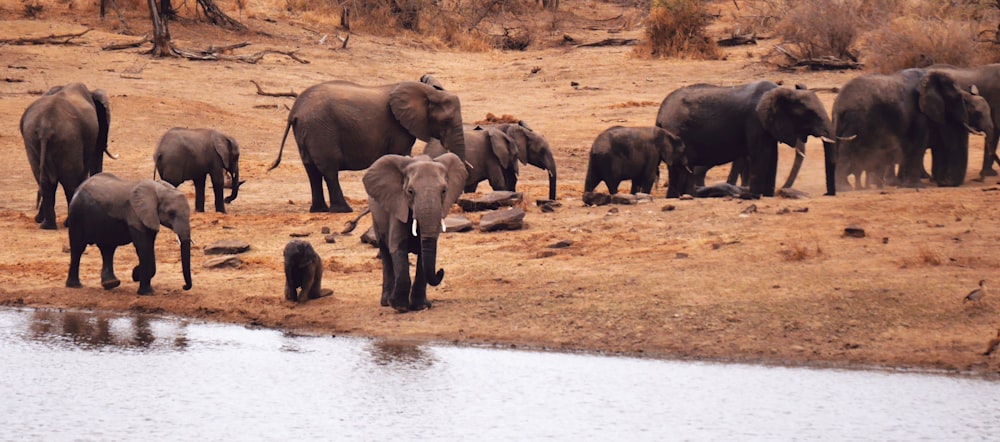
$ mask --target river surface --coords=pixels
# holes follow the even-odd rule
[[[3,308],[0,312],[0,440],[390,440],[518,441],[525,440],[839,440],[996,440],[1000,435],[1000,382],[923,374],[769,367],[750,365],[682,362],[588,355],[405,344],[357,338],[297,336],[282,332],[150,316]]]

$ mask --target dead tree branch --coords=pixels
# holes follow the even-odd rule
[[[286,92],[268,92],[264,91],[260,85],[254,80],[249,81],[256,86],[258,95],[274,97],[297,97],[298,95],[295,91]]]
[[[138,47],[143,45],[151,41],[149,34],[145,34],[140,40],[134,42],[120,43],[113,43],[103,46],[102,45],[102,50],[109,51],[120,50]]]
[[[811,70],[833,70],[856,69],[861,69],[864,64],[851,60],[845,60],[830,56],[810,57],[802,58],[798,57],[779,45],[775,45],[774,49],[787,57],[792,62],[784,65],[778,64],[781,69],[792,69],[801,67],[805,67]]]
[[[84,35],[90,31],[90,28],[83,31],[78,33],[64,34],[54,34],[44,37],[24,37],[12,39],[0,39],[0,45],[60,45],[79,44],[71,41],[74,39]]]

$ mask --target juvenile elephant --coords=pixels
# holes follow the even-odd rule
[[[164,181],[176,186],[188,180],[192,180],[195,187],[195,211],[205,212],[206,175],[210,178],[213,187],[215,208],[216,212],[226,213],[225,205],[236,199],[241,182],[239,180],[239,164],[240,149],[238,143],[232,138],[213,129],[191,129],[174,127],[170,129],[163,135],[154,151],[154,160],[156,171]],[[225,176],[228,172],[232,179],[232,190],[230,196],[223,199]]]
[[[437,286],[443,280],[444,270],[436,270],[437,240],[444,228],[443,219],[461,194],[468,175],[465,165],[457,155],[447,153],[433,159],[425,155],[414,157],[387,155],[380,158],[368,169],[363,178],[363,184],[369,196],[369,205],[373,218],[373,226],[378,238],[379,252],[383,267],[381,306],[391,306],[399,312],[429,308],[431,304],[426,298],[426,285]],[[417,254],[416,270],[411,287],[408,253]]]
[[[97,245],[102,256],[101,286],[108,290],[121,285],[114,273],[114,255],[117,247],[133,243],[140,263],[132,270],[132,280],[139,282],[138,294],[143,295],[153,294],[153,290],[150,283],[156,272],[154,244],[161,225],[168,227],[175,233],[180,243],[180,254],[185,290],[192,288],[190,261],[191,233],[189,218],[190,211],[186,196],[168,183],[150,180],[132,181],[123,180],[111,174],[101,173],[90,178],[79,187],[69,206],[68,224],[71,259],[66,287],[81,287],[79,276],[80,258],[89,244]]]
[[[889,174],[893,164],[898,161],[900,185],[919,188],[925,150],[930,146],[934,160],[932,169],[935,181],[941,186],[958,186],[964,181],[968,158],[968,132],[973,131],[967,106],[977,101],[970,93],[960,89],[948,74],[922,69],[908,69],[891,75],[870,74],[854,78],[841,89],[833,105],[833,119],[838,137],[837,148],[839,155],[836,181],[839,188],[851,188],[846,176],[853,174],[857,177],[862,171],[879,183]]]
[[[300,240],[292,240],[287,243],[283,251],[285,279],[285,289],[284,293],[286,300],[294,302],[304,302],[308,299],[315,299],[332,294],[332,291],[321,289],[323,266],[322,260],[310,243]],[[302,289],[297,293],[298,288]]]
[[[979,176],[996,176],[997,172],[992,167],[993,163],[997,160],[996,153],[998,142],[1000,138],[1000,100],[1000,64],[991,64],[982,66],[966,68],[940,64],[930,66],[928,70],[946,73],[955,80],[957,86],[962,90],[969,91],[975,86],[982,97],[988,104],[990,115],[990,125],[987,129],[971,123],[969,124],[985,132],[982,167]]]
[[[617,194],[620,181],[631,180],[631,193],[650,193],[659,176],[659,166],[662,161],[669,166],[677,164],[684,169],[685,155],[685,146],[680,138],[666,130],[658,127],[632,127],[612,126],[598,135],[592,145],[587,168],[584,191],[591,192],[603,181],[611,194]]]
[[[301,158],[309,179],[312,196],[311,212],[351,212],[351,208],[344,199],[338,176],[339,170],[361,170],[369,167],[380,157],[387,154],[408,155],[416,138],[426,142],[433,138],[440,139],[447,150],[465,160],[465,148],[460,101],[456,95],[419,82],[403,82],[380,86],[363,86],[344,81],[332,81],[312,86],[299,95],[289,114],[288,121],[278,156],[268,170],[278,166],[289,129],[293,129]],[[330,193],[330,206],[326,204],[322,185],[325,180]]]
[[[760,81],[740,86],[726,87],[703,84],[694,85],[675,90],[663,100],[655,124],[681,137],[686,147],[687,164],[692,168],[702,167],[706,169],[744,158],[748,161],[750,194],[774,196],[779,142],[804,149],[804,140],[809,136],[823,138],[826,165],[827,195],[834,195],[836,190],[834,184],[836,157],[833,143],[831,122],[821,102],[812,91],[785,88],[769,81]],[[694,172],[678,163],[668,167],[669,177],[668,198],[694,193]]]
[[[548,197],[551,201],[556,199],[557,171],[552,150],[547,140],[538,133],[532,130],[529,126],[522,121],[515,124],[507,123],[494,126],[505,133],[513,139],[517,145],[518,153],[518,158],[522,164],[529,164],[548,172],[549,182],[549,193]],[[514,190],[515,185],[510,185],[511,190]],[[514,176],[514,184],[516,184],[516,176]]]
[[[482,127],[477,125],[474,129],[465,131],[466,161],[469,168],[464,192],[475,192],[478,185],[481,181],[487,180],[492,188],[497,191],[504,190],[514,191],[518,172],[518,147],[514,140],[497,128],[490,126]],[[442,144],[436,139],[432,139],[425,147],[424,154],[435,158],[447,152]]]
[[[38,211],[35,218],[42,229],[56,229],[55,196],[57,186],[61,184],[68,204],[78,186],[90,176],[102,172],[104,153],[115,159],[107,150],[110,119],[109,99],[106,92],[99,89],[91,91],[83,83],[72,83],[52,88],[27,108],[20,121],[20,129],[33,175],[38,185]]]

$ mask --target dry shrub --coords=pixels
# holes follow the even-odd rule
[[[23,4],[22,15],[24,18],[31,19],[40,18],[41,14],[44,10],[44,6],[36,0],[31,0],[29,1],[24,1]]]
[[[521,120],[509,114],[503,114],[499,117],[492,113],[487,113],[485,119],[477,121],[473,124],[492,124],[519,123]]]
[[[797,2],[777,24],[775,31],[793,54],[801,59],[814,59],[826,56],[831,56],[841,59],[856,59],[852,50],[860,34],[880,17],[889,14],[888,9],[878,9],[871,3],[861,0],[815,0],[804,2]]]
[[[928,266],[940,266],[945,260],[941,253],[924,245],[921,245],[914,256],[903,258],[901,262],[901,267],[904,268]]]
[[[695,0],[654,0],[651,5],[646,30],[646,40],[635,49],[639,55],[658,57],[686,57],[702,59],[721,59],[721,52],[715,40],[707,35],[706,29],[713,19],[707,12],[703,1]]]
[[[781,251],[780,253],[786,261],[803,261],[813,257],[819,257],[824,253],[818,243],[813,250],[808,247],[797,243],[793,243],[786,249]]]
[[[979,49],[975,41],[976,31],[972,23],[949,19],[928,19],[912,17],[901,17],[892,21],[889,25],[874,31],[867,36],[865,64],[879,73],[889,73],[912,67],[923,67],[938,63],[944,63],[963,66],[977,64],[980,58]]]

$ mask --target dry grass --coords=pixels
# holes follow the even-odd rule
[[[642,107],[646,107],[659,106],[660,102],[650,101],[641,101],[629,100],[625,102],[613,104],[608,106],[609,109],[636,108]]]
[[[774,31],[797,57],[813,59],[825,56],[831,56],[842,59],[856,58],[852,50],[859,35],[868,25],[876,14],[882,11],[873,10],[865,11],[858,8],[860,0],[817,0],[808,2],[798,2],[781,18]]]
[[[894,20],[887,26],[872,32],[867,38],[865,64],[876,72],[889,73],[912,67],[923,67],[938,63],[944,63],[962,66],[977,64],[980,60],[982,48],[975,41],[977,31],[973,24],[967,22],[948,19],[929,19],[909,17],[902,17]]]
[[[708,35],[706,29],[713,19],[706,9],[705,2],[694,0],[655,0],[651,6],[646,28],[646,39],[634,49],[637,56],[658,58],[671,57],[699,59],[720,59],[722,54],[715,40]]]
[[[780,251],[780,253],[785,260],[790,262],[803,261],[813,258],[819,257],[823,255],[823,249],[817,244],[813,249],[807,246],[799,243],[790,243],[787,248]]]
[[[476,121],[474,124],[496,124],[513,123],[517,123],[522,120],[510,114],[503,114],[499,117],[494,114],[490,112],[491,113],[487,113],[484,119]]]

